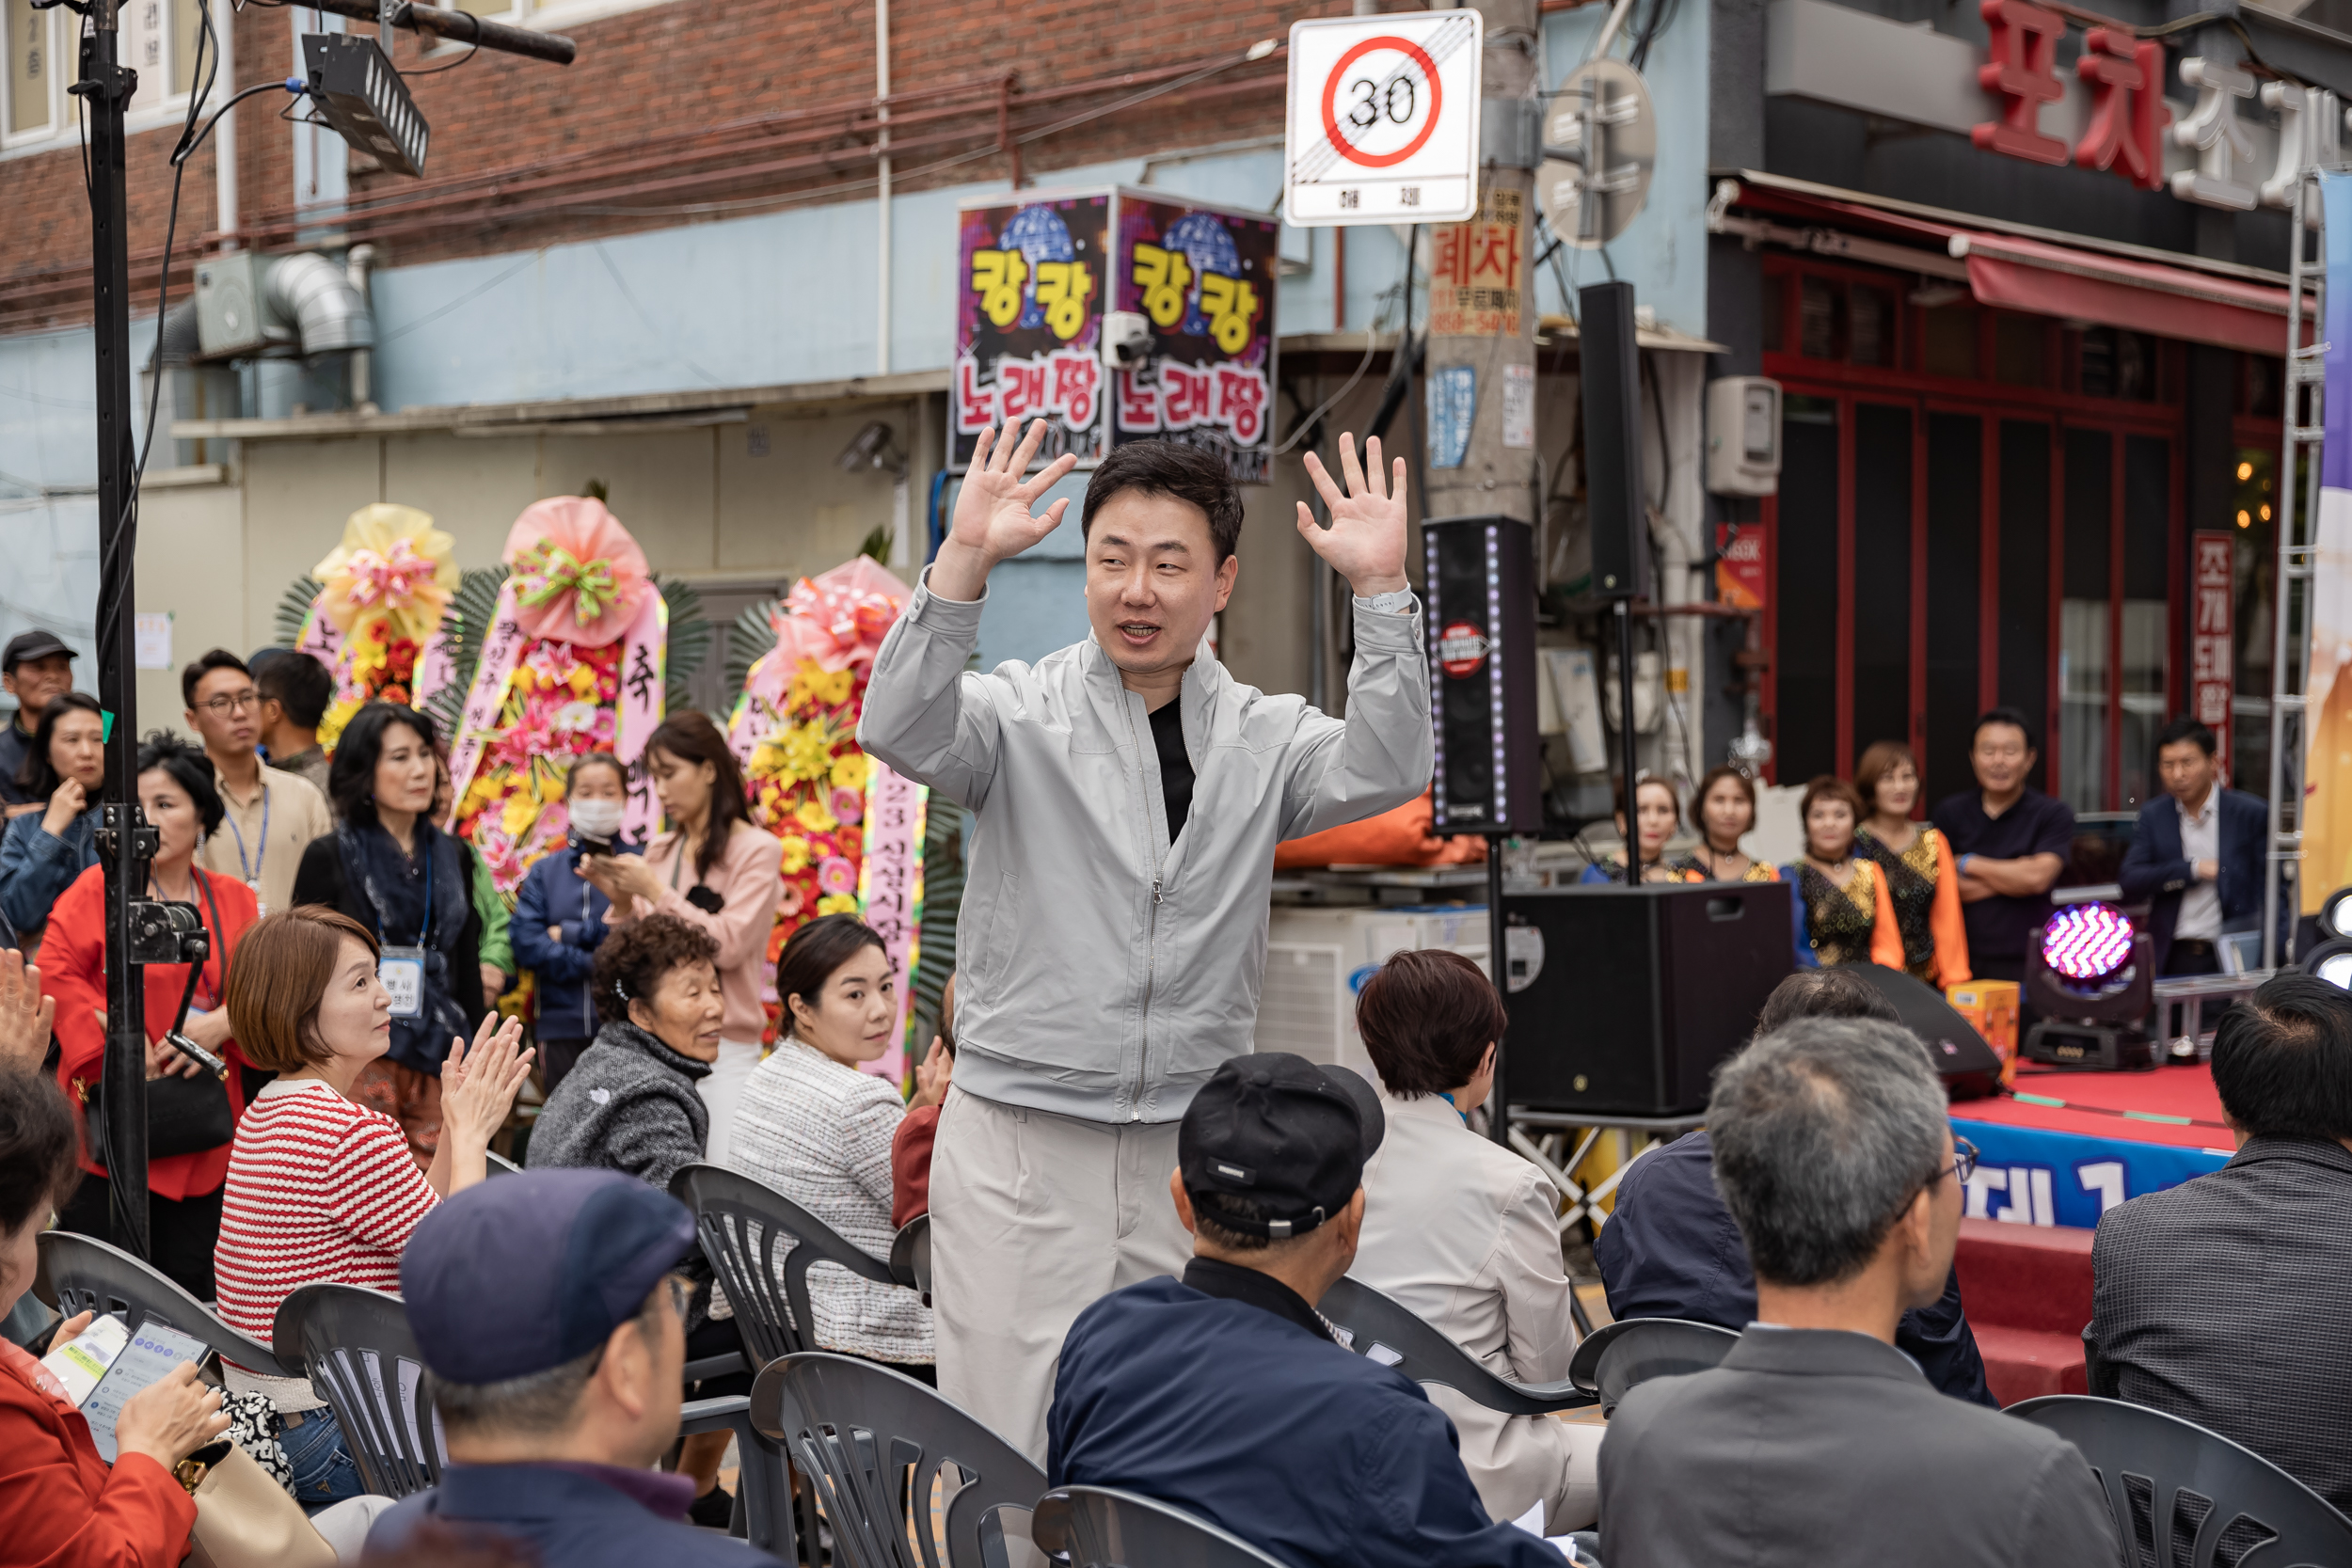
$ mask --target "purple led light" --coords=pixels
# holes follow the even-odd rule
[[[2090,903],[2064,908],[2051,918],[2042,933],[2042,958],[2049,970],[2069,979],[2083,982],[2101,980],[2115,973],[2131,959],[2134,942],[2134,925],[2119,909],[2105,903]]]

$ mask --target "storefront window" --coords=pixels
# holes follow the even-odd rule
[[[1865,366],[1891,366],[1894,361],[1895,328],[1893,297],[1883,290],[1858,286],[1850,291],[1850,359],[1853,364]]]
[[[7,33],[5,49],[0,51],[0,63],[5,63],[7,77],[8,132],[22,133],[46,129],[52,123],[51,84],[56,69],[51,43],[51,12],[34,8],[30,0],[6,0]]]
[[[1974,379],[1978,374],[1979,342],[1979,312],[1971,303],[1947,303],[1923,310],[1923,367],[1928,373]]]
[[[1994,328],[1994,380],[2013,386],[2039,387],[2046,385],[2047,375],[2045,360],[2049,332],[2045,319],[2003,313],[1996,317]]]
[[[1807,358],[1839,359],[1843,323],[1843,290],[1832,280],[1809,276],[1803,279],[1800,305],[1801,353]]]
[[[2277,541],[2275,496],[2278,451],[2249,446],[2237,450],[2233,517],[2236,546],[2233,567],[2233,634],[2234,691],[2231,728],[2231,775],[2233,784],[2260,795],[2267,792],[2274,630],[2273,608]]]

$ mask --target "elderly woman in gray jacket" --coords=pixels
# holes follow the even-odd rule
[[[1382,1083],[1387,1133],[1364,1173],[1365,1218],[1351,1275],[1394,1297],[1499,1375],[1532,1384],[1565,1380],[1576,1343],[1556,1221],[1558,1193],[1538,1168],[1467,1127],[1466,1113],[1487,1099],[1505,1012],[1485,974],[1458,954],[1410,950],[1392,957],[1366,984],[1359,997],[1358,1026]],[[1490,1515],[1556,1535],[1590,1526],[1597,1515],[1597,1458],[1604,1428],[1539,1416],[1505,1416],[1434,1386],[1425,1391],[1456,1425],[1461,1459]]]

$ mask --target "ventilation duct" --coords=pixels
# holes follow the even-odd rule
[[[313,252],[264,258],[247,251],[216,256],[198,266],[194,304],[199,351],[193,357],[208,360],[314,356],[373,347],[373,317],[366,299],[340,265]]]

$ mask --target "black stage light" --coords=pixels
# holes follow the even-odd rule
[[[2024,1058],[2067,1069],[2107,1070],[2152,1069],[2157,1057],[2144,1027],[2153,999],[2153,943],[2119,908],[2102,901],[2065,906],[2052,914],[2029,950],[2025,989],[2026,1005],[2040,1018],[2026,1036]]]
[[[2298,960],[2297,968],[2340,989],[2352,990],[2352,939],[2339,937],[2315,945]],[[2328,918],[2325,909],[2321,917],[2324,926]]]
[[[387,170],[414,177],[422,175],[430,127],[413,103],[403,79],[374,40],[358,34],[304,34],[302,40],[310,97],[327,124],[353,147],[375,156]]]
[[[2325,936],[2332,940],[2352,940],[2352,885],[2336,889],[2324,899],[2316,919]]]

